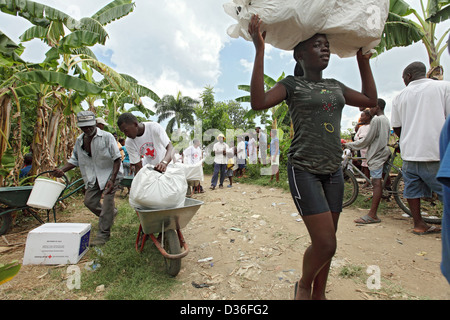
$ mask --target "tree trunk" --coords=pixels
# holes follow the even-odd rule
[[[0,95],[3,94],[0,98],[0,168],[2,167],[1,162],[2,157],[7,148],[10,129],[10,123],[11,101],[11,97],[5,93],[7,89],[0,90]],[[0,175],[0,186],[4,185],[3,184],[3,176]]]

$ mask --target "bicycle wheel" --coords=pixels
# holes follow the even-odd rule
[[[350,170],[346,169],[345,169],[343,173],[344,175],[344,192],[343,203],[343,207],[346,207],[350,205],[355,201],[357,197],[359,192],[359,188],[358,183],[355,176],[354,175]]]
[[[421,199],[421,211],[423,220],[428,223],[441,224],[442,218],[443,208],[443,204],[435,197],[431,199]],[[395,179],[392,186],[394,194],[394,198],[401,209],[410,216],[412,216],[408,205],[407,199],[403,197],[404,183],[403,177],[401,171]]]

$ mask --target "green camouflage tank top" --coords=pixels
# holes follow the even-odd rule
[[[345,86],[337,80],[331,79],[323,79],[317,82],[305,80],[300,77],[289,76],[279,82],[285,86],[287,93],[286,101],[288,105],[295,132],[288,154],[288,159],[293,166],[314,174],[328,174],[336,172],[340,166],[342,158],[342,151],[340,139],[340,127],[342,111],[345,104],[345,100],[343,93]]]

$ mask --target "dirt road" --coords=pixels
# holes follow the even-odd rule
[[[170,294],[169,299],[183,300],[209,299],[243,300],[266,299],[293,299],[294,284],[301,275],[303,253],[309,244],[309,237],[304,224],[297,212],[289,193],[277,188],[263,187],[245,184],[236,184],[231,188],[218,189],[211,191],[207,187],[211,177],[205,176],[206,193],[193,196],[205,203],[182,232],[190,248],[190,252],[182,261],[182,267],[177,279],[181,282]],[[402,217],[401,211],[390,210],[386,213],[380,213],[382,223],[362,226],[356,225],[353,220],[364,214],[366,210],[346,209],[342,213],[337,234],[338,246],[329,279],[327,297],[332,300],[411,299],[450,299],[450,286],[440,272],[441,248],[440,235],[417,236],[411,233],[412,225],[410,218]],[[36,266],[23,266],[21,272],[16,278],[0,287],[0,298],[21,299],[20,295],[4,297],[1,292],[9,286],[17,286],[30,291],[48,268]],[[71,218],[72,222],[86,222],[93,217],[87,210],[81,210]],[[23,255],[23,247],[1,255],[10,261],[14,256],[21,259]],[[371,291],[366,281],[369,276],[374,280],[380,279],[381,289]],[[36,294],[37,299],[55,299],[51,292]],[[366,273],[369,266],[372,274]],[[25,232],[21,238],[27,238]],[[96,299],[95,295],[87,299]],[[368,283],[376,285],[376,281]]]

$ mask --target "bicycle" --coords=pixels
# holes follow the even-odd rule
[[[399,153],[398,144],[388,146],[394,149],[386,163],[387,171],[382,180],[383,199],[393,196],[397,204],[404,212],[410,216],[412,216],[408,206],[407,201],[403,196],[404,183],[403,178],[402,169],[395,164],[395,161]],[[352,157],[350,152],[349,155],[345,157],[342,162],[342,165],[344,177],[344,192],[343,207],[350,206],[357,198],[359,194],[359,186],[357,177],[362,178],[371,188],[372,186],[371,179],[367,177],[358,167],[354,165],[352,160],[360,160],[365,158],[357,157]],[[436,195],[434,193],[432,198],[422,198],[421,204],[422,216],[423,220],[428,223],[441,224],[443,208],[443,204],[438,200]],[[389,178],[391,178],[391,172],[393,168],[395,177],[390,188],[387,184]]]

